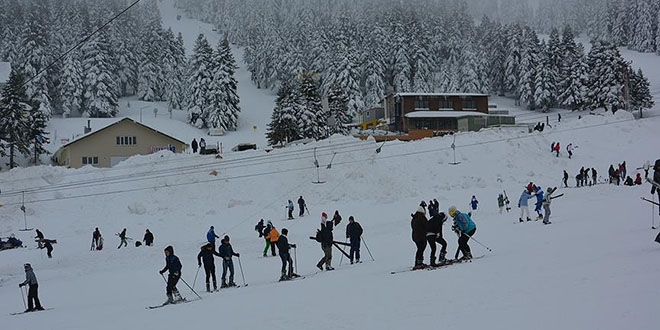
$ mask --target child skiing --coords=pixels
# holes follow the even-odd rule
[[[544,197],[544,192],[540,186],[535,186],[535,194],[537,201],[535,205],[535,212],[536,210],[538,216],[536,220],[542,219],[542,215],[541,211],[542,205],[542,201]]]
[[[458,211],[454,205],[449,208],[449,214],[454,220],[454,224],[451,228],[459,235],[458,244],[458,249],[462,252],[463,256],[460,260],[468,260],[472,259],[471,249],[468,244],[469,239],[473,236],[476,231],[476,226],[469,215]]]
[[[176,286],[181,276],[181,272],[182,266],[178,257],[174,255],[174,251],[172,246],[167,246],[164,250],[166,263],[165,267],[161,270],[159,272],[161,275],[167,271],[169,271],[167,282],[166,291],[167,296],[168,300],[164,304],[169,304],[178,302],[184,300],[181,296]]]
[[[472,210],[473,214],[474,213],[477,211],[478,203],[479,203],[475,196],[476,195],[473,195],[470,203]]]
[[[233,287],[236,286],[234,279],[234,266],[232,257],[235,256],[240,257],[240,253],[235,253],[229,241],[230,239],[228,235],[226,235],[221,242],[219,249],[219,253],[223,260],[223,268],[222,281],[221,288]],[[226,279],[227,270],[228,268],[230,273],[229,277],[229,281],[227,284]]]
[[[217,285],[216,273],[214,260],[214,256],[222,257],[221,255],[213,249],[213,246],[209,243],[208,243],[201,247],[200,251],[197,257],[198,261],[198,267],[202,267],[202,261],[203,261],[206,277],[206,291],[211,293],[210,286],[210,280],[212,277],[213,288],[214,292],[218,290]]]
[[[277,243],[280,236],[279,232],[278,232],[270,220],[269,222],[268,220],[266,229],[264,231],[264,236],[267,242],[266,246],[264,250],[264,257],[265,257],[269,247],[270,246],[272,254],[272,256],[276,256],[276,250],[275,252],[276,243]]]

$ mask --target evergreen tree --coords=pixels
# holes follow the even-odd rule
[[[83,68],[83,90],[84,88],[83,100],[81,109],[83,116],[92,117],[114,117],[118,112],[118,101],[116,91],[118,90],[112,77],[112,73],[111,56],[109,46],[108,37],[104,30],[100,30],[96,37],[91,39],[82,46],[83,58],[82,64]]]
[[[352,118],[349,112],[348,103],[349,105],[349,99],[338,86],[331,86],[328,92],[328,100],[329,116],[331,119],[330,134],[335,134],[348,135],[350,130],[346,125],[351,123]]]
[[[172,109],[183,109],[185,102],[185,72],[186,62],[184,45],[181,33],[179,33],[174,45],[171,44],[174,61],[174,67],[170,77],[168,80],[169,85],[167,98]]]
[[[519,97],[520,75],[520,66],[522,46],[522,29],[517,25],[512,25],[507,29],[506,40],[506,47],[507,51],[505,63],[505,91],[509,93],[514,93]]]
[[[297,123],[297,115],[300,111],[300,105],[297,93],[293,87],[285,80],[280,86],[277,96],[275,108],[271,117],[271,121],[268,125],[266,136],[271,145],[284,144],[295,140],[300,139],[299,127]]]
[[[213,53],[212,62],[212,69],[213,79],[208,91],[211,102],[210,102],[206,116],[206,124],[210,127],[217,128],[221,128],[225,130],[235,130],[238,123],[238,113],[240,109],[238,105],[239,101],[237,94],[237,83],[234,77],[236,66],[227,40],[223,39],[220,43],[216,52]]]
[[[198,128],[208,127],[206,122],[208,110],[212,101],[210,97],[209,88],[213,81],[213,77],[211,73],[213,69],[212,64],[213,51],[203,34],[199,34],[195,44],[189,66],[188,87],[188,119],[191,124]]]
[[[539,49],[543,50],[541,61],[542,66],[536,71],[535,92],[534,96],[536,104],[540,106],[544,112],[548,110],[556,104],[557,94],[557,82],[558,78],[554,68],[552,54],[548,46],[547,48],[543,41]]]
[[[40,164],[39,157],[42,155],[51,153],[44,146],[50,142],[48,135],[50,134],[46,131],[48,120],[43,111],[34,108],[30,111],[28,136],[26,137],[29,142],[30,153],[33,157],[33,164]]]
[[[29,142],[28,140],[30,125],[26,118],[25,114],[33,110],[32,102],[29,100],[23,85],[25,81],[23,75],[12,68],[9,79],[2,92],[2,97],[0,100],[0,137],[2,140],[0,146],[0,155],[5,156],[9,155],[9,164],[10,168],[16,167],[15,159],[16,153],[27,154],[29,151],[28,146]],[[9,150],[7,154],[7,147]]]
[[[654,102],[650,92],[650,85],[647,77],[645,77],[641,69],[636,72],[631,68],[629,68],[630,77],[629,75],[630,95],[631,109],[634,110],[645,108],[651,108],[654,106]]]
[[[522,48],[521,52],[519,90],[519,98],[521,103],[525,103],[530,110],[535,110],[537,105],[535,96],[536,88],[535,84],[536,82],[537,69],[539,68],[539,61],[538,54],[540,53],[539,48],[539,41],[535,32],[528,27],[526,27],[524,31]]]
[[[562,106],[572,110],[584,110],[587,95],[588,73],[588,68],[584,54],[574,54],[565,58],[563,71],[565,74],[560,84],[561,88],[560,89],[561,93],[558,97],[558,103]]]
[[[365,94],[364,98],[366,107],[371,107],[378,106],[385,94],[385,90],[383,78],[383,71],[382,58],[371,58],[367,60],[365,71]]]
[[[653,7],[657,0],[637,0],[637,5],[635,25],[633,25],[632,37],[629,44],[629,48],[642,52],[651,52],[655,51],[655,40],[657,27],[653,26],[657,19],[657,10]]]
[[[323,109],[321,102],[321,98],[318,91],[317,82],[314,74],[307,72],[300,75],[299,80],[300,109],[298,116],[298,130],[302,138],[308,138],[321,139],[328,136],[327,120],[328,116]]]
[[[604,41],[594,43],[588,57],[587,61],[589,69],[588,94],[588,98],[587,103],[590,109],[603,108],[609,111],[615,112],[616,110],[624,108],[623,85],[624,84],[623,73],[627,65],[621,56],[617,47],[610,44]]]
[[[462,52],[462,57],[460,62],[459,87],[459,92],[472,93],[482,93],[486,92],[486,88],[483,86],[484,78],[479,74],[484,72],[485,68],[481,66],[479,61],[477,60],[475,52],[471,48],[470,46],[465,46]]]
[[[78,58],[79,54],[78,52],[73,52],[66,57],[63,64],[63,69],[61,79],[60,89],[62,104],[62,114],[67,117],[74,113],[79,113],[82,102],[82,64]]]
[[[613,44],[617,46],[625,46],[628,44],[629,26],[628,27],[629,21],[628,15],[629,13],[627,6],[629,1],[625,0],[610,0],[608,4],[611,13],[610,17],[611,21],[611,26],[610,39]]]

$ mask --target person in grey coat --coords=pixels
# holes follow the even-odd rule
[[[40,303],[38,296],[38,284],[37,279],[31,266],[28,262],[24,266],[26,276],[26,280],[18,285],[22,287],[29,284],[28,295],[28,309],[24,312],[31,312],[37,310],[44,310]]]
[[[548,187],[547,192],[542,201],[542,205],[544,210],[544,214],[543,223],[546,224],[551,224],[550,220],[549,222],[549,217],[551,213],[550,207],[552,199],[552,195],[556,190],[556,188],[554,188]]]

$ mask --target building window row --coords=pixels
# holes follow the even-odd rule
[[[116,144],[119,145],[136,145],[137,143],[137,141],[136,136],[120,136],[116,137]]]
[[[82,159],[82,164],[85,165],[97,165],[98,163],[98,157],[91,157],[83,156]]]

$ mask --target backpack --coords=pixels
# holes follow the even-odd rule
[[[322,243],[322,234],[320,230],[318,228],[315,236],[315,240],[320,243],[321,241]]]
[[[660,171],[660,159],[658,159],[655,161],[654,170],[656,171]]]

